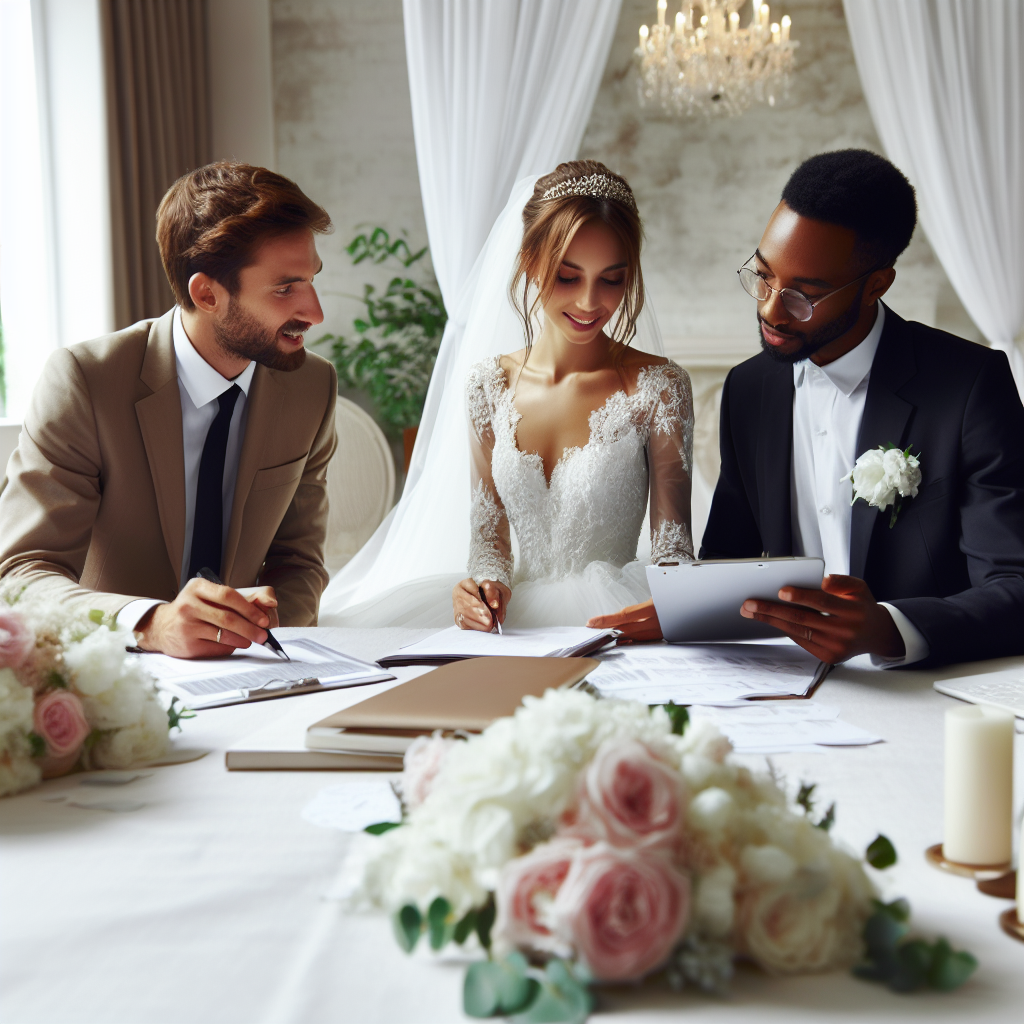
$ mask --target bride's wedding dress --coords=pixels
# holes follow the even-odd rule
[[[643,563],[636,561],[638,541],[650,497],[652,562],[688,560],[694,558],[689,519],[693,417],[690,381],[686,372],[672,362],[642,368],[632,394],[619,389],[591,414],[589,441],[582,447],[567,448],[546,481],[541,456],[519,450],[515,434],[519,418],[506,375],[496,358],[474,365],[467,383],[473,481],[470,527],[469,573],[476,581],[495,580],[513,588],[506,624],[523,626],[580,625],[593,615],[612,612],[650,597]],[[509,525],[519,541],[518,567],[513,558]]]
[[[468,575],[514,584],[506,623],[524,625],[573,625],[649,598],[644,564],[636,558],[649,495],[652,561],[692,559],[689,511],[693,412],[689,377],[676,364],[652,362],[627,389],[616,391],[591,416],[588,444],[564,451],[548,483],[540,455],[519,452],[515,443],[518,414],[497,360],[500,353],[521,349],[524,331],[507,297],[509,277],[522,241],[522,212],[536,178],[518,181],[452,311],[438,357],[403,498],[359,554],[332,579],[320,602],[319,624],[358,627],[441,627],[453,625],[452,588]],[[632,348],[660,358],[664,350],[649,298],[639,318]]]

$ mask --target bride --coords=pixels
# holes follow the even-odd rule
[[[685,371],[663,357],[654,318],[645,308],[639,256],[643,232],[634,197],[626,181],[596,161],[572,161],[535,181],[519,182],[461,296],[440,351],[403,500],[363,550],[330,584],[321,603],[320,625],[372,626],[457,624],[466,629],[492,630],[493,620],[517,626],[575,625],[649,598],[644,567],[636,555],[649,497],[651,561],[691,560],[690,491],[693,418],[690,382]],[[506,307],[510,294],[519,326],[511,331]],[[465,393],[466,405],[454,417],[452,396]],[[525,346],[509,353],[516,332]],[[461,439],[453,437],[454,420],[461,419]],[[452,477],[461,468],[461,486]]]

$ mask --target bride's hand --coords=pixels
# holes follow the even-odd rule
[[[459,582],[453,589],[453,606],[455,622],[461,629],[472,629],[489,632],[494,629],[492,611],[499,622],[503,624],[512,590],[502,584],[491,581],[484,581],[481,585],[487,600],[487,606],[480,599],[478,586],[472,577]]]
[[[661,640],[663,635],[652,599],[643,603],[626,607],[615,613],[593,617],[587,622],[587,626],[593,628],[615,628],[620,630],[622,634],[618,641],[619,644]]]

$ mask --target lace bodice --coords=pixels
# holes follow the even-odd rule
[[[471,432],[472,482],[470,573],[476,581],[495,580],[512,588],[513,580],[555,579],[579,573],[591,562],[602,561],[620,567],[634,560],[649,496],[653,562],[693,559],[689,514],[693,425],[692,391],[688,374],[673,362],[641,368],[633,395],[619,389],[589,417],[590,437],[583,447],[566,448],[547,483],[540,454],[519,451],[515,434],[520,416],[513,402],[506,375],[496,358],[474,365],[467,380],[467,398]],[[510,521],[518,539],[521,563],[515,574],[510,539]]]

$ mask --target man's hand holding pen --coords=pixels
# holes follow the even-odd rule
[[[141,649],[183,658],[224,656],[239,648],[247,648],[253,643],[262,645],[267,641],[268,629],[278,626],[277,601],[273,587],[254,587],[242,591],[204,579],[196,578],[189,581],[172,602],[156,605],[135,627],[136,642]]]
[[[504,621],[512,591],[504,585],[493,581],[484,581],[479,585],[471,578],[467,578],[456,585],[453,591],[453,601],[455,622],[460,628],[491,632],[496,631],[501,632],[501,625]]]

